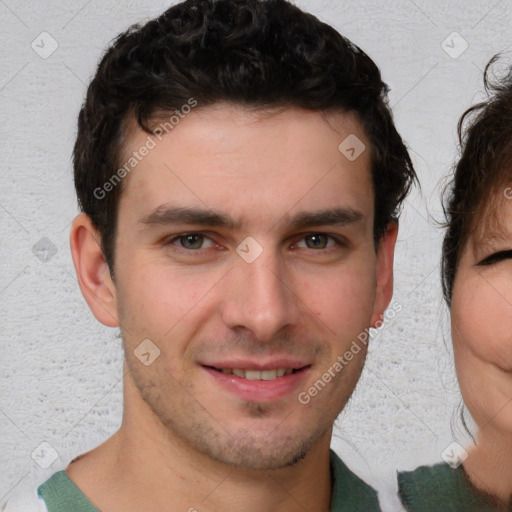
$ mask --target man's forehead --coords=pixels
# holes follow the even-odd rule
[[[349,130],[360,127],[353,116],[347,115],[345,127],[343,114],[326,122],[323,113],[304,114],[300,112],[283,111],[272,116],[273,120],[282,115],[278,131],[270,127],[269,137],[264,128],[253,137],[246,138],[242,132],[254,126],[254,112],[249,112],[241,127],[235,119],[233,128],[225,117],[226,112],[218,106],[205,114],[188,118],[172,133],[159,138],[144,132],[132,123],[126,133],[124,157],[136,165],[123,184],[125,193],[144,206],[146,216],[161,205],[185,198],[184,204],[201,203],[207,207],[219,209],[227,202],[239,205],[244,197],[248,207],[253,202],[261,201],[261,208],[270,208],[282,216],[300,204],[306,212],[339,206],[356,209],[356,204],[350,202],[356,192],[360,196],[371,192],[370,162],[369,151],[362,153],[356,161],[351,161],[339,148]],[[205,129],[215,130],[217,118],[226,123],[224,135],[229,135],[230,140],[219,147],[214,137],[210,139]],[[149,140],[152,148],[139,160],[125,148],[140,148],[148,145]],[[229,106],[225,108],[234,110],[243,118],[245,114],[238,108]],[[287,132],[288,121],[295,125]],[[270,118],[263,117],[263,125]]]
[[[262,127],[267,130],[284,122],[290,126],[294,126],[298,132],[301,128],[306,130],[313,124],[322,125],[341,136],[345,137],[349,134],[353,134],[362,139],[366,138],[364,129],[357,113],[339,110],[319,111],[312,111],[293,106],[265,107],[245,106],[234,103],[220,102],[207,106],[197,106],[186,115],[182,115],[178,118],[172,111],[159,111],[147,125],[158,135],[147,133],[139,124],[133,113],[129,113],[123,121],[122,135],[120,141],[120,147],[124,158],[128,158],[145,140],[150,134],[158,144],[169,135],[180,134],[188,127],[190,133],[191,121],[195,121],[193,129],[193,137],[205,135],[212,139],[216,138],[222,142],[222,129],[226,127],[231,128],[234,124],[238,129],[240,134]],[[174,120],[170,124],[169,119]]]
[[[134,181],[129,193],[122,194],[135,218],[143,224],[152,225],[176,223],[205,224],[221,226],[231,229],[240,229],[256,223],[265,225],[270,229],[278,223],[282,226],[299,227],[330,224],[355,224],[370,217],[373,211],[373,199],[371,188],[360,187],[355,190],[336,185],[336,179],[330,180],[326,178],[315,183],[305,182],[304,186],[294,189],[292,185],[286,190],[266,186],[264,177],[259,176],[254,180],[262,182],[258,185],[245,186],[245,180],[232,177],[213,178],[208,183],[192,181],[185,171],[173,171],[168,174],[143,181],[143,185],[137,187]],[[337,171],[334,167],[331,172],[335,175]]]

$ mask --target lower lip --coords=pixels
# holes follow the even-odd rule
[[[309,371],[309,366],[293,373],[271,380],[248,380],[237,376],[233,374],[226,374],[208,367],[203,367],[205,371],[223,387],[243,400],[255,402],[271,402],[276,401],[288,395],[298,388],[305,379]]]

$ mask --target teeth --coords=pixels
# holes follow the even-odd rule
[[[253,370],[237,369],[239,368],[231,369],[224,368],[220,371],[225,374],[234,374],[234,375],[251,381],[256,380],[262,380],[266,381],[273,380],[280,377],[291,374],[293,371],[293,369],[289,368],[288,369],[282,368],[270,370],[262,370],[264,371]]]
[[[245,379],[250,380],[260,380],[261,378],[261,373],[263,372],[251,370],[246,370],[245,373]]]
[[[264,370],[266,371],[261,371],[261,379],[264,380],[272,380],[277,378],[277,371],[275,370]]]

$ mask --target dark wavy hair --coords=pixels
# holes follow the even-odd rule
[[[116,186],[100,200],[94,192],[111,178],[119,167],[127,123],[134,120],[147,133],[155,133],[150,126],[158,115],[179,109],[193,98],[200,109],[222,101],[250,108],[263,109],[296,107],[319,112],[353,112],[357,115],[371,144],[371,169],[375,199],[374,238],[377,244],[391,219],[398,219],[400,206],[416,177],[408,152],[394,125],[387,101],[388,89],[373,61],[359,48],[328,25],[284,0],[187,0],[170,8],[157,18],[142,25],[134,25],[116,38],[103,57],[89,86],[78,120],[78,131],[73,156],[75,185],[80,209],[87,214],[100,234],[103,253],[113,277],[117,213],[122,186]]]
[[[512,68],[508,68],[508,72],[500,77],[492,74],[493,65],[500,58],[497,54],[487,64],[484,74],[484,87],[488,99],[469,108],[461,117],[458,123],[458,134],[461,153],[452,178],[444,190],[443,207],[446,221],[445,225],[446,229],[442,247],[441,271],[443,293],[446,302],[450,307],[456,271],[463,249],[473,234],[480,234],[499,225],[500,220],[497,209],[505,197],[506,185],[512,182]]]

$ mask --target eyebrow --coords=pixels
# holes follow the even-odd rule
[[[506,243],[510,244],[512,239],[512,233],[508,231],[504,232],[490,231],[492,232],[488,233],[481,238],[476,240],[473,240],[472,244],[474,252],[484,250],[482,251],[494,249],[497,244]]]
[[[148,215],[140,219],[139,223],[147,226],[177,224],[191,224],[225,228],[231,230],[240,229],[241,223],[227,214],[209,209],[190,207],[174,207],[167,205],[161,205]],[[364,215],[359,211],[349,208],[336,208],[304,212],[300,212],[289,219],[288,224],[292,229],[303,229],[318,226],[344,226],[359,223],[364,219]],[[287,217],[283,217],[281,222]]]

